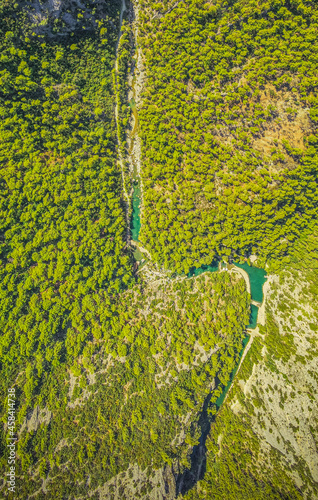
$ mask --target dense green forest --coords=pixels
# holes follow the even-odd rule
[[[30,20],[28,5],[0,1],[0,41],[1,45],[0,68],[0,137],[1,174],[0,221],[0,316],[1,398],[4,402],[6,388],[16,384],[19,389],[19,422],[33,406],[34,398],[47,404],[48,400],[60,405],[50,371],[59,370],[66,376],[65,364],[76,373],[80,356],[87,351],[92,354],[103,336],[115,296],[132,283],[132,262],[124,243],[125,221],[121,198],[121,179],[116,156],[116,133],[112,92],[112,73],[118,32],[119,2],[108,3],[96,18],[93,30],[90,19],[87,26],[81,9],[76,13],[80,23],[71,35],[53,36],[63,34],[63,24],[53,21],[49,35]],[[2,464],[5,439],[3,433],[1,445]]]
[[[197,444],[201,431],[198,422],[204,401],[209,396],[209,410],[212,416],[215,412],[215,403],[238,361],[249,315],[249,298],[242,278],[223,272],[169,282],[164,280],[145,289],[139,286],[121,295],[108,317],[108,325],[103,330],[103,341],[99,352],[93,343],[87,343],[75,369],[63,364],[44,379],[40,394],[32,399],[33,406],[40,404],[45,413],[52,412],[48,423],[45,417],[34,425],[30,416],[20,435],[17,448],[18,458],[18,486],[15,498],[25,499],[30,493],[38,492],[34,498],[73,498],[86,493],[88,477],[90,492],[97,494],[92,498],[99,498],[97,489],[115,475],[127,469],[131,463],[138,463],[141,469],[156,468],[178,461],[180,467],[188,467],[192,445]],[[25,401],[18,382],[19,404]],[[46,496],[41,489],[45,478]]]
[[[25,376],[25,393],[29,399],[38,382],[51,365],[56,366],[63,360],[76,362],[86,342],[100,338],[103,318],[113,295],[127,286],[132,280],[131,262],[126,250],[123,237],[125,223],[121,200],[120,174],[116,162],[115,146],[116,140],[111,91],[111,75],[114,59],[114,44],[117,38],[115,26],[111,31],[108,16],[100,21],[94,33],[76,32],[73,37],[62,39],[50,38],[34,33],[25,11],[8,2],[2,2],[0,15],[1,31],[1,90],[0,94],[1,114],[1,275],[1,353],[3,376],[14,380],[23,365],[27,365]],[[117,22],[119,5],[113,4],[113,20]]]
[[[256,252],[259,256],[258,265],[269,263],[279,256],[287,262],[289,249],[312,218],[317,216],[317,125],[318,109],[317,92],[318,8],[315,2],[303,0],[216,0],[212,2],[186,0],[181,2],[140,0],[140,42],[143,51],[147,81],[140,113],[141,132],[143,144],[143,221],[140,239],[158,262],[179,272],[211,263],[216,256],[244,257]]]
[[[189,500],[212,499],[315,498],[318,494],[314,469],[317,446],[317,374],[317,234],[318,6],[307,0],[175,0],[127,2],[116,0],[64,0],[60,3],[0,0],[0,371],[1,425],[0,442],[1,497],[11,499],[126,500],[160,498],[158,477],[168,495]],[[211,272],[218,259],[250,262],[253,253],[258,266],[277,274],[269,276],[267,320],[250,333],[247,355],[235,375],[246,342],[252,302],[243,278],[223,262],[219,272]],[[16,390],[16,492],[8,492],[5,478],[8,464],[8,387]],[[130,191],[138,184],[138,236],[129,233]],[[206,447],[207,455],[198,483],[192,470],[196,453]],[[134,85],[143,86],[137,105],[132,97]],[[221,410],[220,401],[234,378],[234,383]],[[136,162],[141,163],[141,182],[136,177]],[[137,248],[128,244],[133,235]],[[145,73],[136,85],[139,70]]]

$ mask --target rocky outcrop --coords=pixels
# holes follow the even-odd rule
[[[167,466],[156,470],[141,470],[137,464],[132,464],[126,471],[119,474],[90,494],[98,492],[100,500],[130,500],[135,499],[146,500],[172,500],[176,498],[176,486],[175,479],[172,468]]]
[[[31,22],[34,33],[38,35],[46,35],[50,37],[62,37],[70,34],[76,31],[88,31],[96,28],[98,20],[103,19],[113,10],[119,8],[121,2],[114,1],[111,3],[100,0],[95,1],[91,0],[86,1],[76,0],[33,0],[30,2],[22,2],[20,7],[27,11]],[[111,26],[115,29],[117,27]]]
[[[20,429],[19,434],[21,434],[26,428],[28,432],[32,431],[36,431],[41,424],[49,425],[52,416],[52,412],[46,408],[40,408],[39,406],[35,406],[35,408],[28,414],[23,423]]]
[[[313,495],[313,486],[318,484],[317,422],[318,418],[317,403],[318,385],[316,372],[317,360],[317,348],[315,328],[316,320],[316,304],[311,304],[308,292],[310,285],[303,277],[286,273],[283,279],[273,274],[266,284],[267,303],[276,324],[277,334],[283,341],[284,348],[280,355],[275,345],[263,346],[260,363],[254,365],[250,378],[238,381],[245,398],[256,403],[253,408],[252,425],[254,433],[258,436],[264,461],[275,449],[288,474],[302,492],[305,498],[318,498]],[[235,414],[239,414],[245,411],[238,400],[234,400],[231,407]],[[269,359],[274,360],[270,366],[264,362]]]

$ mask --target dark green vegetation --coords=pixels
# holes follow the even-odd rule
[[[140,117],[143,151],[144,216],[146,223],[142,225],[140,240],[150,251],[154,258],[171,269],[187,272],[193,266],[209,265],[216,256],[232,256],[237,259],[255,252],[260,256],[258,265],[264,268],[264,263],[279,258],[288,263],[290,248],[311,219],[317,215],[317,134],[318,105],[317,94],[318,76],[317,47],[318,8],[315,2],[303,0],[239,0],[206,2],[202,0],[169,1],[157,2],[145,0],[140,2],[141,33],[140,38],[146,65],[147,81]]]
[[[279,280],[271,283],[268,299],[266,327],[260,327],[261,335],[255,338],[244,360],[227,400],[216,417],[207,441],[207,470],[203,480],[199,482],[193,490],[183,497],[188,500],[213,499],[245,500],[318,498],[317,454],[318,434],[317,375],[316,371],[318,351],[317,346],[318,312],[318,274],[317,229],[312,225],[311,229],[292,249],[292,264],[279,271]]]
[[[1,1],[0,6],[0,116],[1,197],[0,206],[0,308],[1,398],[4,402],[6,387],[15,384],[20,387],[18,404],[20,421],[36,400],[60,404],[56,394],[57,389],[51,371],[66,374],[65,363],[76,372],[79,356],[93,353],[105,330],[113,297],[132,282],[131,260],[124,248],[125,221],[121,201],[121,179],[115,152],[116,138],[113,108],[111,71],[113,67],[118,28],[119,3],[113,2],[105,7],[102,19],[98,20],[94,31],[81,29],[69,37],[48,37],[31,24],[27,12],[17,3]],[[22,459],[22,466],[26,471],[29,459]],[[3,458],[3,434],[0,454]]]
[[[128,126],[128,122],[130,115],[130,108],[127,101],[128,85],[127,78],[130,66],[131,54],[130,55],[131,47],[131,33],[130,26],[125,18],[121,27],[121,34],[118,45],[116,67],[114,73],[116,96],[118,108],[118,122],[117,120],[118,134],[123,153],[125,151],[126,141],[125,143],[126,135],[126,130]]]
[[[224,388],[222,392],[215,402],[215,405],[218,410],[222,405],[227,395],[227,394],[231,387],[236,373],[239,366],[238,364],[234,369],[230,376],[229,380],[227,384]],[[242,345],[242,349],[240,353],[240,359],[243,354],[245,348],[249,340],[249,336],[246,336],[243,340]]]
[[[111,95],[111,73],[114,57],[113,45],[117,37],[116,31],[110,29],[108,20],[101,21],[94,34],[78,33],[61,41],[33,35],[32,26],[27,24],[27,15],[7,2],[2,2],[0,15],[1,23],[1,123],[1,307],[1,355],[3,372],[13,380],[22,364],[28,363],[25,392],[30,397],[44,371],[51,365],[57,365],[61,359],[76,360],[87,341],[101,336],[102,315],[113,294],[123,289],[131,280],[131,263],[124,249],[124,216],[120,201],[121,194],[120,177],[116,163],[113,106]],[[114,16],[118,15],[114,4]],[[106,35],[113,44],[107,42]]]
[[[1,124],[1,398],[4,402],[7,387],[16,387],[17,429],[21,429],[17,446],[17,489],[12,498],[70,498],[87,493],[87,479],[91,492],[136,461],[141,468],[162,466],[177,460],[181,467],[188,465],[190,453],[200,434],[198,420],[205,398],[212,393],[209,410],[215,412],[214,404],[238,362],[249,314],[249,300],[243,280],[225,273],[160,284],[157,289],[132,287],[132,263],[124,243],[125,229],[120,168],[117,161],[112,71],[118,30],[119,8],[115,5],[94,30],[75,30],[73,36],[52,37],[31,25],[27,13],[17,5],[2,1],[0,14],[1,44]],[[125,30],[120,43],[116,86],[117,98],[122,99],[118,85],[125,77]],[[5,425],[1,435],[1,469],[3,478],[7,469],[6,429]],[[1,494],[8,494],[3,481]],[[119,109],[119,123],[124,120]],[[1,417],[6,420],[4,405]]]

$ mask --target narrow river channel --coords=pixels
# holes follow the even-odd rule
[[[201,434],[198,445],[194,446],[191,457],[191,467],[176,476],[176,484],[177,494],[184,494],[193,487],[196,482],[204,477],[206,466],[206,441],[210,428],[215,416],[211,419],[208,414],[208,407],[212,393],[205,400],[198,422],[201,429]],[[263,300],[263,286],[266,280],[266,271],[262,269],[245,264],[234,263],[230,266],[222,262],[215,261],[208,265],[202,266],[199,268],[193,268],[188,275],[189,278],[200,275],[205,272],[224,272],[228,269],[233,271],[241,269],[247,275],[248,279],[251,297],[251,306],[250,321],[247,330],[255,329],[257,326],[257,319],[259,307]],[[141,205],[142,201],[141,192],[141,183],[136,169],[134,169],[133,178],[132,211],[130,226],[132,240],[136,243],[138,242],[141,225]],[[232,385],[246,347],[250,339],[248,332],[242,343],[242,347],[237,365],[231,374],[228,384],[223,389],[215,404],[218,411],[221,407]],[[136,260],[140,260],[145,256],[136,248],[134,254]],[[135,125],[138,119],[137,110],[134,109]]]
[[[132,178],[131,206],[132,210],[129,223],[130,237],[134,244],[134,256],[136,261],[144,260],[144,255],[138,247],[138,243],[142,220],[142,184],[140,176],[140,164],[138,169],[134,157],[134,141],[139,140],[138,134],[139,128],[138,112],[135,100],[135,76],[133,82],[133,97],[129,102],[134,119],[134,123],[130,136],[130,147],[128,152],[133,168],[131,172]],[[214,261],[209,265],[198,268],[193,268],[188,275],[189,278],[200,275],[205,272],[240,272],[244,277],[251,295],[251,309],[249,325],[246,326],[247,330],[255,329],[257,326],[257,319],[259,307],[263,300],[263,286],[266,280],[266,274],[265,270],[246,264],[232,263],[231,265],[218,261]],[[206,457],[206,448],[205,444],[211,425],[211,419],[208,415],[208,407],[212,393],[205,400],[199,419],[199,424],[201,428],[201,434],[198,445],[193,448],[191,459],[191,468],[183,472],[176,477],[177,489],[177,494],[186,492],[200,479],[204,478]],[[229,381],[215,403],[218,411],[224,401],[226,396],[232,385],[246,347],[249,343],[250,337],[248,333],[242,343],[242,349],[239,356],[239,361],[232,373]],[[122,14],[126,7],[124,0],[122,3],[121,20],[122,22]],[[139,164],[141,154],[139,149]]]

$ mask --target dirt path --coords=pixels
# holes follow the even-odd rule
[[[228,272],[233,273],[237,273],[241,275],[244,279],[246,284],[247,291],[250,295],[251,293],[251,289],[249,277],[247,272],[244,270],[235,266]]]
[[[279,281],[278,280],[278,276],[276,275],[269,275],[267,279],[263,286],[263,301],[260,307],[259,308],[257,322],[263,326],[265,326],[266,316],[265,305],[266,307],[266,299],[271,283]]]

